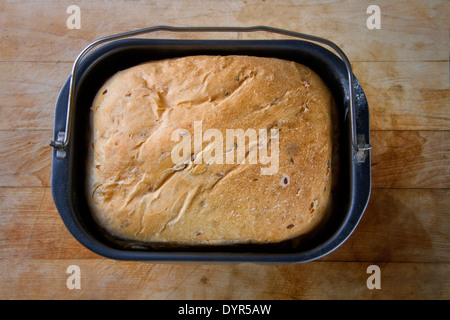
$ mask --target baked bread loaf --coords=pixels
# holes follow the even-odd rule
[[[101,87],[92,104],[91,113],[89,157],[87,163],[87,198],[95,221],[106,231],[119,239],[158,243],[189,245],[223,245],[245,243],[272,243],[295,238],[310,231],[325,219],[330,203],[332,176],[332,110],[335,106],[332,94],[320,77],[310,69],[295,62],[272,58],[245,56],[205,56],[184,57],[144,63],[116,73]],[[243,132],[245,140],[239,140],[238,134]]]

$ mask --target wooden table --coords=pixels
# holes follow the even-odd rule
[[[2,0],[0,4],[0,160],[0,299],[450,299],[450,186],[449,29],[449,6],[447,1],[296,1],[187,1],[25,1],[9,2]],[[96,255],[79,244],[67,231],[53,203],[50,184],[52,126],[55,100],[77,54],[90,42],[102,36],[162,24],[177,26],[240,26],[267,25],[317,35],[334,41],[346,52],[368,98],[371,115],[371,128],[373,189],[369,205],[358,227],[348,241],[334,252],[314,262],[292,265],[228,264],[160,264],[113,261]],[[365,11],[372,3],[380,7],[381,29],[369,29],[366,22],[371,15]],[[81,289],[69,289],[66,282],[69,276],[67,269],[72,264],[80,267]],[[66,10],[72,3],[80,7],[81,29],[69,29],[66,22],[72,14]],[[380,268],[381,289],[367,288],[368,268],[372,264]],[[246,35],[182,34],[183,38],[194,36],[198,38],[219,37],[242,38]],[[272,35],[256,33],[247,38],[268,38]],[[174,34],[163,32],[158,37],[177,38]]]

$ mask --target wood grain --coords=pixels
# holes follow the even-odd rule
[[[305,264],[277,266],[250,264],[227,265],[155,264],[128,262],[117,262],[101,259],[66,259],[54,260],[18,259],[10,263],[0,261],[1,274],[0,279],[4,287],[17,289],[0,291],[0,299],[74,299],[85,300],[108,299],[192,299],[196,300],[211,299],[258,299],[281,300],[336,299],[444,299],[449,296],[450,281],[448,276],[449,264],[419,263],[379,263],[382,278],[381,289],[367,289],[366,282],[368,277],[367,268],[372,264],[365,262],[314,262]],[[77,265],[80,269],[81,290],[69,290],[65,284],[69,275],[66,272],[69,265]]]
[[[60,90],[67,78],[69,77],[72,65],[71,63],[46,62],[44,63],[22,62],[0,62],[0,85],[2,89],[0,92],[0,111],[2,115],[0,122],[0,130],[52,130],[55,104]]]
[[[49,144],[53,136],[51,131],[0,131],[0,186],[50,186],[51,156],[52,151]]]
[[[450,126],[450,114],[448,106],[450,94],[448,73],[441,71],[448,70],[448,62],[436,61],[404,62],[352,62],[353,70],[368,98],[370,110],[377,110],[370,114],[371,130],[448,130]],[[70,74],[72,62],[0,62],[0,85],[4,88],[0,92],[0,110],[2,114],[0,121],[0,130],[52,130],[54,108],[59,91]],[[1,75],[11,75],[6,78]]]
[[[0,257],[8,257],[12,259],[23,258],[58,259],[65,258],[93,258],[98,256],[85,248],[68,232],[62,221],[54,204],[50,188],[38,187],[26,188],[0,188],[0,211],[2,214],[0,217]]]
[[[450,8],[446,0],[422,1],[321,0],[317,1],[265,0],[93,1],[0,1],[0,196],[0,299],[367,299],[450,299],[450,159],[449,59],[448,20]],[[74,59],[87,44],[103,36],[156,25],[191,26],[242,26],[265,25],[317,35],[332,40],[345,51],[368,99],[370,111],[372,154],[372,194],[366,211],[355,231],[341,247],[318,261],[295,265],[219,264],[161,264],[115,261],[101,257],[82,246],[65,227],[53,202],[50,185],[51,149],[48,144],[52,138],[54,106],[60,89],[69,74]],[[263,33],[241,34],[179,34],[160,32],[148,38],[268,39],[285,37]],[[367,6],[377,4],[381,11],[381,30],[369,30],[366,26]],[[81,269],[81,290],[69,290],[66,285],[68,265],[78,265]],[[69,30],[66,25],[68,5],[77,4],[81,10],[81,29]],[[369,290],[366,285],[369,265],[378,265],[381,271],[381,290]]]
[[[321,261],[342,261],[401,262],[441,262],[450,263],[450,216],[450,193],[448,189],[374,189],[368,207],[358,227],[347,242],[336,251],[321,259]],[[34,188],[0,188],[0,223],[0,256],[15,258],[50,259],[77,259],[98,258],[98,256],[86,249],[73,238],[63,224],[53,203],[50,188]]]
[[[353,71],[368,98],[370,113],[371,130],[448,130],[450,126],[450,114],[449,105],[450,97],[449,74],[444,71],[449,69],[448,61],[426,61],[386,62],[358,62],[352,63]]]
[[[373,147],[372,158],[372,184],[374,188],[448,188],[450,184],[450,131],[371,131],[371,143]],[[51,150],[49,143],[52,138],[52,132],[47,130],[39,131],[0,131],[0,178],[0,186],[8,187],[17,186],[50,186]]]
[[[450,188],[450,131],[373,131],[371,134],[371,142],[373,146],[372,169],[372,184],[374,188]]]
[[[69,16],[65,11],[72,1],[61,1],[49,3],[37,1],[2,2],[0,9],[0,17],[2,32],[2,38],[0,44],[0,61],[73,61],[78,53],[93,40],[111,34],[163,24],[178,26],[208,26],[212,25],[233,26],[268,25],[316,35],[335,41],[346,53],[352,61],[405,61],[418,60],[447,61],[449,48],[447,29],[442,27],[448,25],[448,8],[445,1],[432,1],[424,5],[422,1],[376,1],[383,14],[381,29],[376,32],[367,28],[366,21],[369,16],[366,12],[367,8],[374,1],[312,1],[302,2],[278,0],[274,1],[237,1],[192,0],[188,1],[161,1],[135,2],[131,5],[124,1],[115,1],[110,4],[98,1],[81,2],[79,5],[82,17],[80,30],[66,28],[66,21]],[[212,38],[207,34],[175,34],[163,32],[156,36],[168,38]],[[214,34],[213,38],[267,38],[268,34],[230,35]]]
[[[368,207],[357,228],[350,238],[340,248],[324,258],[325,260],[340,261],[402,262],[433,262],[450,263],[450,215],[450,193],[449,189],[373,189]]]

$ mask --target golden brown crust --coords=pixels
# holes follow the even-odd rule
[[[308,232],[322,220],[329,204],[331,180],[332,132],[331,113],[334,103],[332,95],[319,76],[307,67],[290,61],[246,56],[193,56],[146,63],[117,73],[100,89],[92,105],[91,146],[89,153],[87,187],[89,204],[97,222],[111,234],[124,239],[185,244],[217,244],[277,242],[295,237]],[[177,130],[186,130],[182,134],[194,135],[194,121],[201,121],[203,132],[213,127],[226,135],[226,129],[278,129],[279,149],[279,170],[274,174],[262,174],[263,164],[243,164],[193,163],[197,154],[183,165],[173,164],[170,151],[180,142],[172,141],[172,133]]]

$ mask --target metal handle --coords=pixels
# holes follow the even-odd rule
[[[71,116],[74,99],[76,71],[82,58],[93,48],[103,43],[115,40],[134,36],[157,31],[186,32],[249,32],[264,31],[293,37],[316,42],[329,46],[336,52],[345,64],[347,71],[349,86],[349,94],[350,106],[349,110],[352,136],[352,144],[355,151],[355,160],[359,162],[364,162],[366,153],[371,149],[371,146],[365,142],[365,137],[357,134],[355,112],[355,105],[353,89],[353,76],[350,62],[342,50],[334,43],[328,40],[319,37],[287,30],[264,26],[242,27],[183,27],[161,26],[156,26],[137,30],[109,36],[101,38],[91,43],[83,49],[74,62],[70,77],[70,82],[66,120],[65,131],[57,133],[57,139],[51,141],[50,145],[57,150],[57,158],[64,158],[66,149],[69,143],[70,137]]]

